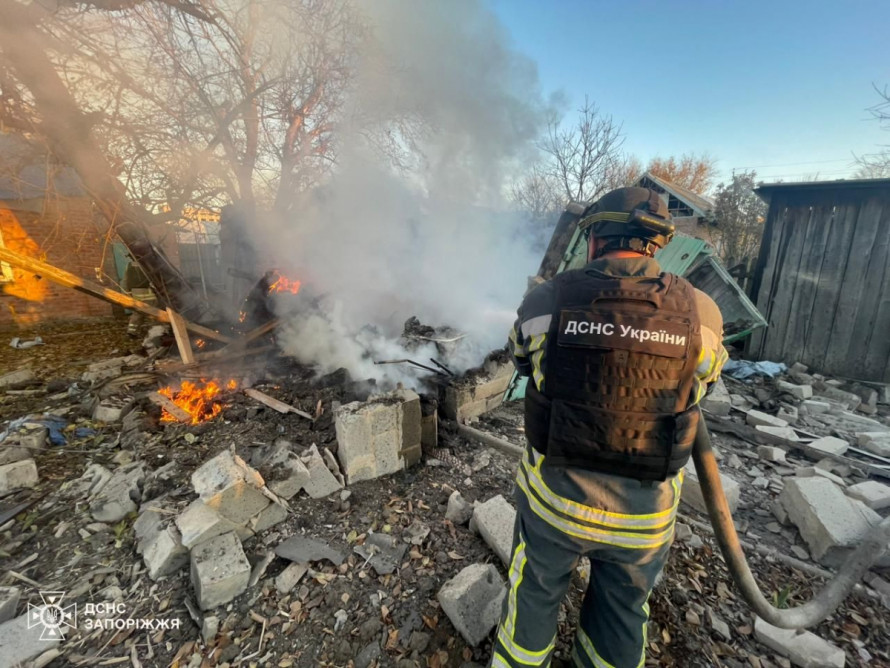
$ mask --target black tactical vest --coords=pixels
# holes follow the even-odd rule
[[[525,393],[525,431],[532,446],[546,456],[545,464],[580,468],[644,480],[663,480],[683,467],[690,457],[699,415],[696,407],[689,408],[701,346],[701,327],[692,286],[683,278],[664,272],[657,277],[613,277],[592,269],[567,271],[554,277],[556,304],[546,346],[544,388],[540,393],[531,381]]]

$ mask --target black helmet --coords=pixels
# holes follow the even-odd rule
[[[658,248],[662,248],[672,239],[675,229],[666,205],[656,191],[650,189],[635,187],[626,187],[611,191],[589,206],[579,224],[579,229],[600,238],[608,240],[605,246],[599,251],[598,255],[611,250],[628,249],[651,256]]]

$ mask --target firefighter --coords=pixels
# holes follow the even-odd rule
[[[582,555],[590,559],[590,580],[583,601],[572,654],[572,665],[601,668],[628,668],[644,666],[649,595],[669,553],[683,478],[683,468],[690,456],[699,415],[696,405],[718,376],[728,356],[721,343],[723,319],[715,303],[681,277],[663,272],[652,254],[670,241],[674,230],[665,204],[656,192],[642,188],[623,188],[610,192],[588,208],[577,225],[588,237],[588,265],[562,273],[530,290],[522,302],[509,342],[518,373],[529,377],[525,401],[526,452],[517,476],[517,514],[509,572],[509,588],[497,633],[491,666],[549,666],[556,639],[558,609]]]
[[[147,276],[142,268],[136,260],[131,257],[125,271],[121,283],[122,290],[133,298],[153,306],[157,307],[157,297]],[[133,309],[128,320],[127,333],[129,337],[137,337],[144,320],[143,312]]]

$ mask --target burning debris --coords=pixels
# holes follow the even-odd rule
[[[224,381],[202,379],[197,382],[183,380],[177,390],[170,386],[159,389],[157,393],[170,400],[175,406],[188,415],[190,423],[195,425],[214,418],[222,412],[224,405],[222,400],[225,394],[237,390],[239,384],[234,380]],[[172,422],[181,421],[180,417],[166,408],[162,409],[161,422]]]

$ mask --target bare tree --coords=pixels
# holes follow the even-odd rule
[[[768,206],[754,193],[756,172],[752,171],[734,174],[731,182],[727,184],[720,183],[716,189],[715,206],[716,226],[709,226],[712,240],[715,244],[718,254],[725,264],[730,267],[754,257],[758,252]]]
[[[890,178],[890,147],[884,145],[883,150],[871,155],[855,157],[855,160],[859,167],[853,176],[857,178]],[[875,90],[881,101],[868,109],[872,116],[885,129],[890,129],[890,89],[886,85],[882,90],[875,85]]]
[[[569,200],[588,201],[596,198],[609,189],[609,176],[615,173],[617,165],[622,158],[621,150],[624,140],[620,124],[616,124],[611,117],[602,115],[595,104],[585,97],[585,103],[578,111],[577,123],[565,129],[554,119],[549,124],[546,136],[539,146],[547,159],[541,169],[558,183],[565,198]]]
[[[714,159],[707,155],[685,154],[679,158],[672,156],[666,158],[655,157],[650,160],[647,166],[647,171],[674,184],[700,194],[704,194],[710,190],[717,173],[716,165]]]

